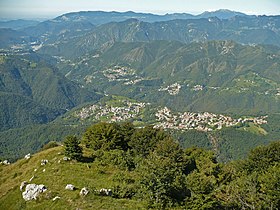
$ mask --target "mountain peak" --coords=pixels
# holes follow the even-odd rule
[[[217,17],[221,19],[227,19],[231,18],[235,16],[246,16],[246,14],[244,13],[234,11],[226,9],[218,9],[220,10],[212,11],[206,11],[199,15],[202,18],[207,18],[216,16]]]

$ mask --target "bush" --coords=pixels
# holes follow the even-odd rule
[[[95,160],[101,164],[102,165],[114,165],[121,169],[124,169],[131,170],[135,167],[134,164],[132,156],[126,152],[122,150],[115,149],[115,150],[106,151],[102,150],[99,150],[94,153]]]

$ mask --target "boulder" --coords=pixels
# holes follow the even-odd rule
[[[23,191],[25,186],[27,185],[27,181],[23,181],[20,186],[20,191]]]
[[[66,161],[70,161],[72,159],[68,157],[63,157],[63,160]]]
[[[5,165],[10,165],[10,162],[7,160],[5,160],[1,163]]]
[[[30,153],[24,156],[26,157],[23,157],[27,160],[31,158],[31,154]]]
[[[89,193],[89,189],[85,187],[81,189],[80,194],[81,196],[85,196]]]
[[[65,188],[67,190],[75,190],[75,186],[71,184],[67,184]]]
[[[46,165],[48,162],[48,160],[44,159],[42,160],[41,161],[41,165]]]
[[[111,189],[107,189],[103,188],[99,190],[100,195],[105,196],[112,196],[112,190]]]
[[[46,191],[48,189],[42,184],[38,185],[36,184],[30,184],[26,185],[25,191],[22,194],[24,200],[26,201],[33,200],[33,199],[36,200],[40,193],[42,193]]]

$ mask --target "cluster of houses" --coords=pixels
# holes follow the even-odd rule
[[[188,130],[194,129],[196,130],[208,132],[208,131],[212,131],[216,129],[220,129],[223,127],[228,127],[238,125],[239,123],[243,124],[247,122],[251,122],[257,125],[266,124],[267,120],[266,121],[267,116],[258,117],[242,118],[235,119],[229,116],[219,114],[215,114],[207,112],[199,113],[190,112],[178,113],[176,114],[171,112],[171,110],[166,107],[161,109],[156,113],[156,116],[158,123],[154,126],[158,128],[160,127],[165,129]]]
[[[195,85],[192,89],[195,91],[199,91],[203,90],[203,86],[198,84],[199,85]]]
[[[111,106],[107,105],[103,106],[97,105],[93,105],[86,107],[82,108],[82,110],[76,112],[75,115],[81,119],[86,119],[91,117],[95,120],[101,120],[103,119],[110,122],[118,122],[128,120],[133,118],[140,114],[141,111],[145,108],[146,104],[144,103],[140,103],[125,101],[123,101],[123,106]]]
[[[171,95],[177,95],[182,87],[179,83],[176,82],[176,83],[170,85],[166,87],[162,87],[159,89],[157,90],[160,91],[166,91]],[[194,85],[192,88],[193,91],[199,91],[203,90],[204,87],[202,85],[196,84],[198,85]],[[188,87],[191,85],[189,84],[185,85]],[[215,89],[217,89],[216,87]]]
[[[177,95],[179,92],[181,88],[181,85],[179,83],[175,83],[171,85],[166,87],[162,87],[159,89],[157,90],[160,91],[169,91],[167,92],[171,95]]]
[[[107,69],[102,72],[105,78],[106,77],[110,82],[115,81],[125,81],[124,84],[125,85],[133,85],[145,79],[143,77],[137,76],[134,69],[128,67],[118,66],[114,66],[114,67]]]
[[[144,80],[144,78],[137,76],[136,75],[136,79],[132,80],[130,80],[124,83],[124,85],[131,85],[135,84]]]
[[[131,76],[133,76],[135,74],[135,70],[132,69],[128,67],[114,66],[114,67],[104,70],[103,73],[104,76],[110,80],[108,81],[128,81],[129,79],[124,77]]]

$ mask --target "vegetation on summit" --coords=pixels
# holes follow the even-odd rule
[[[32,155],[30,159],[20,160],[8,166],[1,165],[0,198],[0,207],[4,209],[14,208],[29,209],[50,207],[58,209],[67,208],[80,208],[89,209],[95,207],[106,209],[133,209],[137,208],[162,209],[277,209],[279,202],[280,142],[274,142],[266,146],[260,146],[250,152],[249,156],[245,159],[224,164],[218,163],[214,152],[195,147],[184,149],[169,135],[162,130],[150,127],[138,128],[129,123],[97,123],[88,128],[81,138],[81,144],[78,146],[79,138],[72,136],[66,137],[63,148],[57,144],[37,154]],[[47,187],[47,191],[41,195],[37,201],[25,201],[20,197],[19,183],[28,179],[33,176],[32,183],[42,183]],[[78,191],[67,192],[64,188],[66,183],[72,183],[79,189],[86,187],[91,191],[86,197],[78,196]],[[112,189],[112,197],[105,197],[97,193],[97,190],[105,187]],[[72,156],[73,160],[67,161],[62,155]],[[45,165],[40,164],[42,159],[47,160]],[[16,199],[17,203],[11,202]]]

